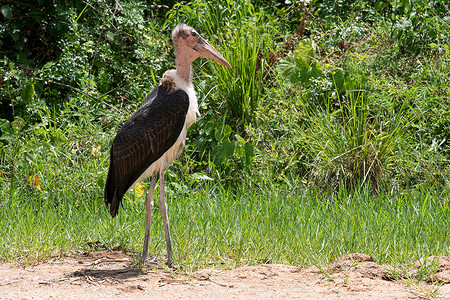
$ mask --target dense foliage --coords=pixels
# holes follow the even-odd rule
[[[27,163],[43,165],[42,156],[36,151],[45,144],[50,149],[59,148],[68,160],[79,159],[78,152],[89,152],[97,146],[102,162],[94,177],[101,187],[107,163],[108,147],[117,128],[136,108],[158,81],[164,71],[173,66],[174,58],[169,38],[171,29],[179,22],[189,23],[214,43],[234,66],[228,70],[212,63],[197,62],[195,81],[201,102],[202,118],[192,129],[182,168],[185,178],[219,178],[233,184],[247,176],[283,181],[294,180],[312,186],[336,188],[341,182],[349,188],[370,183],[375,190],[400,188],[427,181],[446,185],[448,173],[450,119],[448,111],[449,97],[450,16],[447,1],[329,1],[294,2],[260,1],[230,1],[219,4],[203,1],[173,3],[169,6],[138,1],[107,3],[103,1],[54,1],[4,2],[1,7],[1,55],[0,65],[2,169],[1,178],[13,186],[37,171]]]

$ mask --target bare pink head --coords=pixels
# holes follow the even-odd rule
[[[208,58],[217,62],[226,67],[231,68],[231,66],[225,58],[211,45],[196,32],[196,30],[189,26],[184,24],[180,24],[172,31],[172,37],[175,49],[177,72],[183,77],[188,80],[190,80],[190,70],[192,62],[199,57]]]

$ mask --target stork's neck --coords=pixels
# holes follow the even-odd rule
[[[192,80],[192,64],[188,60],[184,60],[180,58],[182,57],[177,57],[176,64],[176,71],[179,76],[185,81],[187,82],[191,82]]]
[[[184,80],[189,83],[192,81],[192,63],[195,59],[199,57],[198,53],[190,47],[183,43],[179,43],[175,50],[176,60],[176,70],[178,75]]]
[[[185,49],[182,49],[186,51],[176,51],[175,55],[177,59],[176,63],[177,69],[177,73],[183,80],[187,82],[191,82],[192,80],[192,63],[193,59],[191,58],[189,54],[189,50]]]

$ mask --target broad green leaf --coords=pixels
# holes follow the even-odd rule
[[[99,59],[97,59],[94,61],[94,65],[97,67],[101,67],[99,68],[106,66],[106,63],[103,61]]]
[[[307,40],[300,41],[295,50],[292,56],[284,57],[286,58],[281,59],[277,66],[279,74],[291,84],[295,84],[299,82],[306,84],[310,82],[311,78],[317,78],[322,76],[322,70],[321,66],[318,62],[314,60],[315,52],[314,54],[315,43],[310,39],[305,39]]]
[[[51,68],[55,63],[53,62],[48,62],[43,66],[43,70],[47,72],[49,72],[49,71]]]
[[[222,151],[220,151],[224,160],[228,159],[230,157],[234,154],[235,147],[235,143],[233,142],[224,142],[222,145],[221,150]]]
[[[379,11],[383,10],[386,6],[386,4],[385,3],[381,1],[377,1],[374,6],[377,11]]]
[[[309,83],[312,78],[317,78],[321,76],[322,74],[322,70],[320,64],[316,62],[313,62],[311,65],[304,68],[300,71],[300,81],[303,83]]]
[[[8,20],[11,20],[13,16],[12,9],[10,5],[3,5],[0,10],[1,10],[2,15]]]
[[[35,93],[34,83],[30,82],[23,88],[22,87],[21,96],[22,100],[26,103],[28,103],[33,100]]]
[[[277,67],[278,71],[282,78],[283,78],[288,81],[287,83],[291,84],[295,84],[299,82],[299,73],[300,71],[295,59],[293,56],[289,56],[280,60]]]
[[[310,64],[315,53],[314,52],[315,43],[310,39],[306,39],[301,41],[300,41],[295,50],[294,51],[294,55],[297,60],[303,60],[306,64]]]
[[[254,156],[254,149],[253,145],[249,142],[247,142],[244,144],[245,160],[247,165],[249,165],[251,162]]]
[[[341,70],[340,70],[336,72],[332,75],[333,79],[333,82],[335,86],[335,88],[338,92],[342,92],[344,89],[344,83],[345,81],[344,76],[344,72]]]

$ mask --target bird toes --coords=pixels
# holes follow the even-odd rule
[[[143,264],[146,265],[157,265],[158,263],[156,259],[156,257],[151,258],[153,259],[145,258],[143,258],[142,261]]]
[[[172,260],[169,259],[166,264],[167,264],[167,266],[173,270],[177,270],[177,267],[173,264]]]

